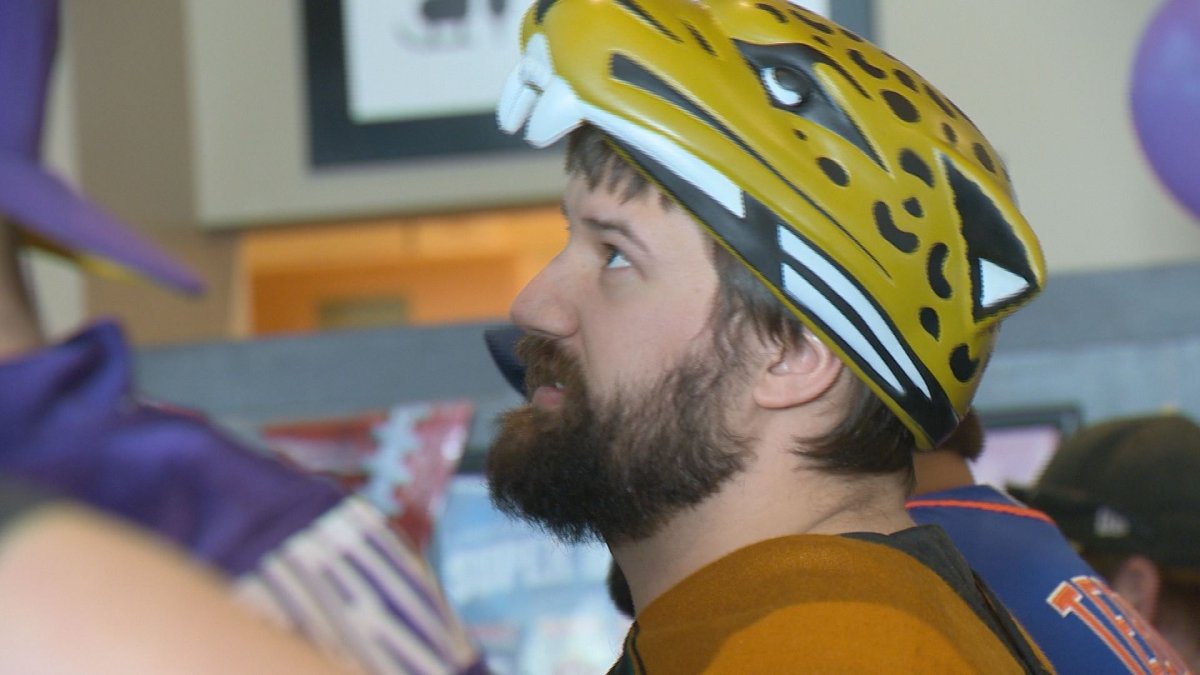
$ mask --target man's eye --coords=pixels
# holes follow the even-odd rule
[[[618,249],[610,247],[607,254],[605,264],[605,269],[615,269],[629,267],[631,264],[625,256]]]

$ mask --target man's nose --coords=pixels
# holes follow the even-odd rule
[[[566,337],[574,333],[577,326],[578,315],[570,296],[571,282],[567,271],[568,263],[561,253],[536,275],[522,290],[512,304],[509,315],[512,321],[528,332],[555,339]]]

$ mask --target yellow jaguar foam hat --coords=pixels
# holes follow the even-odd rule
[[[622,155],[699,220],[850,366],[914,433],[920,447],[929,447],[948,435],[968,408],[994,343],[997,321],[1040,291],[1045,276],[1038,242],[1015,205],[1008,175],[994,150],[958,108],[915,72],[883,51],[824,18],[783,0],[536,0],[523,20],[521,61],[507,83],[498,110],[499,126],[539,147],[549,145],[583,123],[598,127]]]

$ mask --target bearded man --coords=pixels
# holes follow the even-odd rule
[[[605,540],[628,580],[636,617],[613,673],[940,672],[1048,672],[1045,658],[936,527],[916,527],[903,507],[912,483],[912,454],[948,436],[968,409],[1001,319],[1041,288],[1044,273],[1037,243],[1013,201],[1010,184],[995,152],[963,113],[905,65],[842,27],[782,0],[748,3],[731,0],[544,0],[531,7],[522,26],[523,59],[506,86],[497,116],[502,128],[542,147],[567,136],[568,185],[562,203],[570,241],[513,302],[512,318],[526,333],[517,350],[527,366],[528,405],[507,414],[488,457],[489,486],[498,505],[568,540]]]

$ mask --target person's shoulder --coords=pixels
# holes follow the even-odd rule
[[[1019,673],[1023,670],[1005,648],[984,631],[952,631],[933,613],[921,611],[912,605],[896,604],[865,596],[839,597],[833,592],[820,601],[808,596],[801,601],[761,603],[757,610],[725,615],[709,615],[678,622],[671,630],[659,631],[647,625],[632,645],[634,660],[645,665],[646,672],[701,672],[717,674],[810,672],[913,673]],[[964,615],[959,621],[973,621]]]
[[[720,644],[704,672],[721,673],[767,672],[842,672],[936,673],[1021,672],[1021,668],[1003,648],[978,639],[963,640],[945,631],[934,618],[911,608],[876,602],[850,601],[806,602],[778,608],[746,626]]]
[[[804,654],[802,665],[811,670],[890,672],[1006,672],[988,664],[1008,664],[1015,673],[1022,670],[1005,646],[940,574],[883,535],[864,537],[802,535],[757,543],[703,569],[648,606],[637,621],[645,629],[639,643],[651,654],[672,654],[665,662],[678,658],[699,659],[722,666],[712,672],[785,672],[796,669],[797,654]],[[711,650],[696,650],[695,644],[712,644]],[[870,645],[863,644],[863,635],[873,636]],[[738,671],[738,663],[754,666]]]
[[[764,602],[780,606],[810,602],[850,601],[868,603],[879,601],[894,606],[913,604],[930,593],[953,592],[929,567],[918,560],[892,535],[856,534],[845,536],[821,535],[799,535],[775,538],[744,547],[697,571],[646,608],[645,612],[670,611],[675,607],[712,603],[721,611],[738,611]],[[735,597],[724,593],[731,587],[742,589]],[[949,547],[948,540],[938,539],[933,545]],[[934,528],[913,528],[924,533]]]
[[[308,473],[270,454],[268,448],[250,439],[243,438],[198,411],[160,401],[139,399],[125,419],[107,440],[107,444],[119,448],[141,448],[137,458],[164,472],[164,480],[178,479],[192,485],[202,484],[206,479],[218,480],[225,489],[235,490],[244,485],[252,493],[299,501],[320,502],[326,509],[341,498],[342,492],[328,480]]]

